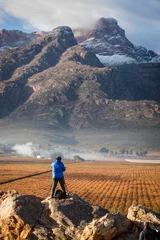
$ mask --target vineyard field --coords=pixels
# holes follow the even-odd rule
[[[89,203],[94,205],[98,205],[107,209],[113,212],[120,212],[126,214],[129,207],[133,204],[139,204],[148,208],[160,214],[160,189],[159,185],[160,181],[160,164],[151,164],[133,163],[122,161],[124,162],[91,162],[75,163],[67,161],[63,161],[67,168],[65,175],[65,179],[67,187],[67,191],[75,193]],[[33,194],[39,197],[44,198],[50,196],[51,184],[52,184],[51,165],[51,160],[41,160],[34,159],[30,160],[26,159],[15,161],[14,159],[0,159],[0,191],[15,190],[22,194],[32,195]]]

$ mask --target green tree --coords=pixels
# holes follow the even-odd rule
[[[123,148],[124,149],[120,149],[120,154],[123,155],[125,154],[125,149]]]
[[[133,150],[130,150],[130,153],[128,154],[133,155]]]
[[[109,151],[110,150],[104,147],[103,147],[99,149],[99,153],[107,154]]]
[[[82,158],[78,155],[75,155],[74,158],[75,161],[84,161],[86,160]]]

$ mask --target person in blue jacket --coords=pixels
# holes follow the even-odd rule
[[[64,176],[63,172],[67,169],[66,168],[62,162],[61,160],[63,159],[61,157],[57,157],[55,161],[56,162],[54,162],[51,164],[52,168],[52,175],[53,181],[51,193],[51,197],[54,198],[54,193],[58,183],[59,182],[62,189],[65,194],[66,192],[65,185]]]

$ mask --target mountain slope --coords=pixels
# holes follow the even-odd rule
[[[14,111],[9,117],[13,119],[32,119],[47,122],[53,125],[62,125],[74,128],[99,127],[103,127],[111,121],[127,122],[125,124],[158,124],[160,119],[160,109],[158,101],[160,101],[159,94],[160,90],[159,77],[159,72],[160,64],[137,65],[133,65],[116,68],[103,68],[97,58],[80,46],[75,46],[70,48],[62,54],[61,58],[57,65],[50,68],[29,78],[26,87],[34,90],[28,101]],[[149,80],[152,75],[152,81]]]
[[[73,35],[71,29],[67,27],[59,27],[51,32],[47,35],[37,39],[29,44],[23,47],[9,51],[1,53],[0,58],[0,103],[1,117],[9,114],[13,109],[22,104],[28,99],[33,92],[33,89],[26,86],[29,77],[50,67],[54,65],[58,62],[60,58],[62,53],[69,47],[77,44],[77,42]]]

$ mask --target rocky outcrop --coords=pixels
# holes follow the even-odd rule
[[[0,238],[3,239],[15,240],[16,239],[28,239],[28,236],[30,236],[32,232],[36,232],[37,228],[39,228],[43,234],[44,233],[46,232],[45,228],[43,226],[39,226],[38,222],[40,218],[40,213],[41,213],[43,209],[43,205],[41,203],[40,199],[34,196],[20,196],[17,192],[13,191],[12,191],[5,193],[6,192],[1,192],[0,197],[1,197],[0,202]],[[48,237],[50,233],[46,233],[45,236]],[[38,234],[40,234],[40,231],[38,231]],[[54,238],[49,238],[52,239]]]
[[[124,216],[119,213],[114,214],[109,213],[99,219],[93,220],[90,224],[85,227],[82,234],[80,239],[85,240],[87,239],[90,240],[98,239],[111,240],[114,238],[118,237],[123,234],[126,233],[131,230],[131,222]]]
[[[107,210],[97,206],[90,205],[76,195],[71,193],[68,194],[68,198],[60,200],[52,199],[40,199],[32,195],[19,195],[17,191],[0,192],[0,238],[12,240],[19,239],[37,239],[41,240],[48,239],[56,239],[63,240],[61,239],[88,240],[112,240],[110,239],[119,240],[127,239],[134,240],[138,238],[139,233],[142,229],[142,225],[144,221],[148,221],[156,230],[160,229],[160,216],[148,210],[141,206],[131,206],[127,217],[119,213],[109,213]]]
[[[134,222],[134,221],[138,224],[136,225],[142,226],[141,223],[144,222],[148,222],[152,225],[157,227],[156,228],[160,231],[160,220],[159,215],[158,215],[144,207],[134,205],[132,206],[128,209],[128,211],[127,218]]]

